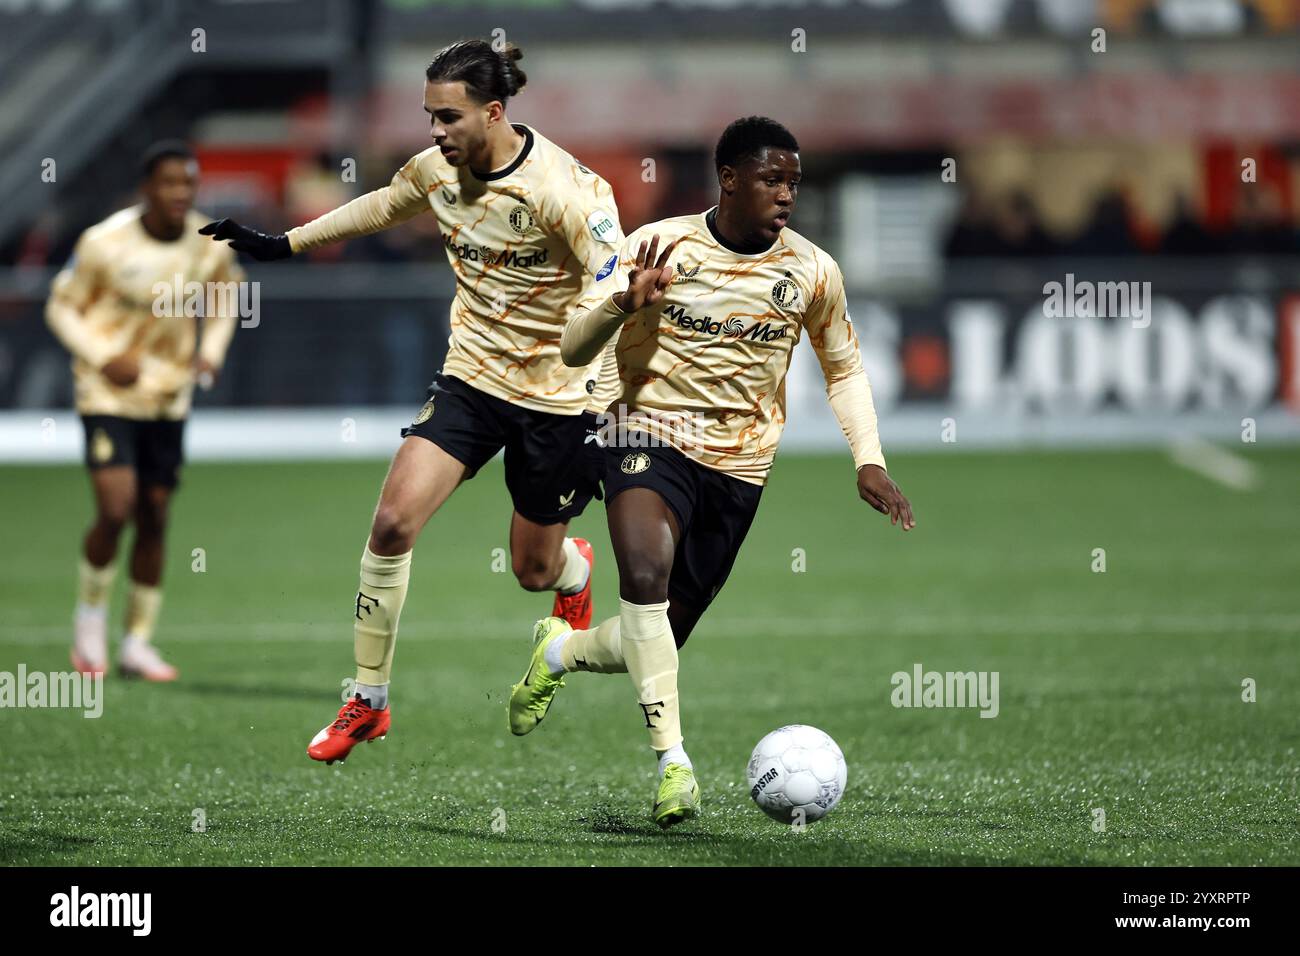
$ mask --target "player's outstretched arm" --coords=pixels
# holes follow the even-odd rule
[[[305,250],[374,233],[406,221],[430,208],[421,181],[420,156],[415,156],[394,175],[389,185],[365,194],[283,235],[262,233],[228,219],[208,223],[198,231],[219,241],[229,241],[233,248],[263,261],[283,259]]]
[[[660,254],[658,247],[660,238],[656,233],[649,242],[642,240],[628,275],[628,289],[612,295],[593,308],[576,314],[566,323],[561,340],[561,357],[568,367],[584,367],[593,361],[629,314],[660,302],[672,281],[670,256],[677,243],[672,241]]]
[[[260,261],[273,261],[287,258],[293,255],[294,251],[286,234],[267,234],[242,225],[232,219],[226,218],[208,223],[199,229],[200,234],[209,236],[218,241],[228,241],[230,246],[237,251],[245,253]]]

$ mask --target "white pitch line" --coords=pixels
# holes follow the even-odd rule
[[[1252,462],[1204,439],[1192,435],[1175,441],[1169,448],[1170,459],[1176,464],[1233,490],[1244,492],[1254,491],[1259,482],[1257,469]]]

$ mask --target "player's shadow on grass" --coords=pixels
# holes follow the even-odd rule
[[[474,840],[483,844],[498,844],[555,847],[554,835],[533,837],[510,832],[509,827],[503,832],[493,832],[489,828],[476,825],[459,828],[451,825],[427,823],[402,824],[403,829],[412,829],[442,836]],[[749,842],[714,834],[678,829],[664,831],[648,823],[642,828],[625,830],[613,835],[625,837],[619,841],[619,846],[662,846],[664,840],[688,842],[701,841],[714,845],[721,843],[733,843],[740,845]],[[600,831],[594,831],[584,827],[591,832],[603,835]]]
[[[596,853],[631,849],[676,847],[681,850],[691,847],[695,852],[706,851],[711,861],[741,867],[790,865],[791,861],[786,848],[774,845],[765,834],[741,835],[704,832],[680,827],[663,831],[651,823],[625,824],[618,830],[594,828],[591,822],[576,821],[581,829],[594,835],[615,838],[606,842],[589,844],[588,848]],[[840,842],[826,841],[804,853],[794,862],[801,865],[867,867],[1024,867],[1041,861],[983,855],[948,853],[935,854],[927,851],[847,838]],[[555,835],[540,837],[514,834],[508,831],[497,833],[477,824],[461,828],[446,824],[402,823],[401,827],[446,837],[472,840],[481,845],[504,845],[555,848]],[[1106,864],[1102,861],[1075,854],[1061,854],[1047,861],[1050,865],[1085,867]],[[702,863],[701,859],[692,858],[682,861],[690,866]],[[791,840],[801,840],[802,836],[790,836]]]
[[[52,857],[59,857],[94,845],[98,842],[96,838],[58,832],[34,827],[26,832],[0,838],[0,866],[25,865],[44,865]]]

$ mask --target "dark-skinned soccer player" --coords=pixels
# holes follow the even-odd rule
[[[752,116],[729,125],[714,154],[720,189],[718,205],[706,212],[647,224],[626,238],[616,275],[599,280],[610,292],[570,319],[560,344],[565,362],[581,367],[614,337],[622,397],[614,428],[605,423],[605,504],[620,580],[621,613],[593,628],[576,630],[554,616],[537,622],[529,670],[512,691],[509,708],[512,731],[528,734],[545,715],[565,672],[628,673],[661,773],[651,817],[664,828],[696,815],[701,792],[683,742],[677,687],[678,651],[725,582],[757,509],[786,418],[784,384],[794,346],[806,334],[825,375],[828,399],[852,450],[859,496],[905,531],[915,526],[910,504],[886,471],[870,389],[846,306],[842,271],[828,254],[786,226],[795,208],[801,174],[798,143],[788,130],[770,119]]]

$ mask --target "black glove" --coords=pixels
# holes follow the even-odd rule
[[[199,230],[199,234],[211,236],[216,240],[230,240],[230,246],[237,251],[247,253],[260,261],[272,261],[290,257],[293,253],[288,237],[284,235],[270,235],[243,226],[233,220],[227,218],[221,220],[210,222]]]

